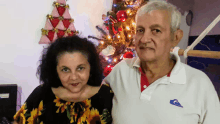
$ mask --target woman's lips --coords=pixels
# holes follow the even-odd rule
[[[71,84],[72,86],[76,86],[80,83],[76,83],[75,84]]]

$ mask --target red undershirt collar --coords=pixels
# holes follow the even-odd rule
[[[141,71],[141,81],[140,79],[141,85],[140,84],[141,87],[141,92],[144,90],[150,85],[148,80],[145,74],[142,70],[140,66],[139,69],[140,73]],[[170,77],[171,71],[167,74],[167,77]]]

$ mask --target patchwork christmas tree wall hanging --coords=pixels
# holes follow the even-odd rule
[[[80,32],[76,31],[75,27],[73,23],[74,23],[74,19],[72,19],[70,14],[69,11],[69,5],[67,5],[65,0],[57,0],[57,1],[53,3],[54,8],[51,14],[49,15],[48,13],[47,17],[45,27],[41,29],[42,33],[41,40],[40,38],[39,44],[48,44],[53,42],[58,38],[69,36],[77,35]]]

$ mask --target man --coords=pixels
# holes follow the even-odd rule
[[[122,61],[115,66],[112,71],[104,80],[107,84],[108,82],[114,93],[112,115],[114,124],[220,124],[220,106],[218,97],[211,81],[204,73],[185,64],[180,62],[178,54],[170,53],[170,49],[178,44],[183,35],[183,31],[179,29],[180,25],[181,15],[179,11],[172,5],[164,1],[151,1],[139,9],[136,16],[136,27],[135,46],[138,57],[137,58],[127,59]]]

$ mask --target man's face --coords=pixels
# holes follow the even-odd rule
[[[136,29],[135,43],[135,47],[140,60],[145,61],[152,61],[162,60],[166,59],[169,55],[170,49],[173,45],[172,44],[171,30],[170,28],[171,16],[169,12],[164,10],[154,10],[149,13],[146,13],[140,16],[137,16]]]

